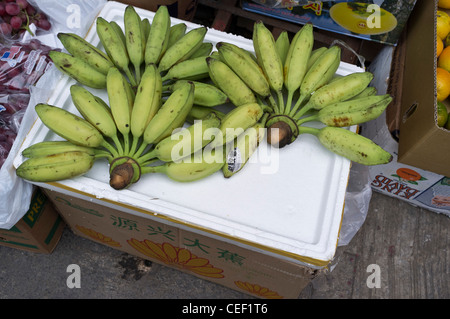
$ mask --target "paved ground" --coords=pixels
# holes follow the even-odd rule
[[[322,298],[345,299],[449,299],[450,289],[448,278],[450,257],[449,242],[450,217],[417,208],[397,199],[374,192],[366,221],[349,244],[338,248],[332,271],[323,274],[317,277],[301,292],[300,299],[318,299]],[[212,283],[167,267],[140,259],[75,235],[67,228],[53,254],[47,255],[32,253],[0,246],[0,299],[21,298],[74,298],[165,299],[171,298],[180,299],[254,299],[250,296]],[[69,275],[66,268],[73,263],[79,265],[81,270],[81,288],[68,288],[66,282]],[[380,288],[369,288],[366,281],[371,272],[367,272],[367,267],[372,264],[379,264],[381,277]]]

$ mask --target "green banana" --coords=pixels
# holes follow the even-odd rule
[[[207,131],[219,127],[221,120],[215,113],[210,113],[208,116],[201,120],[196,121],[187,128],[183,128],[160,141],[153,149],[137,160],[142,164],[155,158],[167,162],[177,162],[190,155],[200,150],[209,143],[211,142],[215,135],[214,132]]]
[[[85,152],[79,151],[71,151],[67,152],[46,156],[30,158],[25,161],[17,168],[16,172],[17,176],[29,181],[40,182],[51,182],[63,180],[79,176],[90,170],[94,163],[95,157]]]
[[[72,85],[70,89],[72,100],[75,106],[85,120],[89,122],[98,130],[105,136],[113,138],[117,133],[117,128],[110,110],[93,95],[93,94],[83,87],[78,85]]]
[[[234,140],[237,136],[241,134],[247,129],[255,124],[260,120],[264,113],[263,108],[257,103],[249,103],[241,105],[235,108],[225,115],[221,122],[220,131],[218,136],[214,140],[211,144],[214,148],[228,143]]]
[[[314,43],[313,28],[312,24],[307,23],[296,33],[290,45],[286,58],[283,70],[284,78],[284,85],[287,90],[287,100],[284,114],[288,114],[290,113],[293,96],[295,92],[299,89],[307,72],[307,67]]]
[[[169,38],[168,47],[170,47],[183,36],[184,36],[186,32],[187,26],[185,23],[181,22],[171,26],[169,32]]]
[[[146,45],[150,30],[151,26],[150,22],[148,18],[145,18],[141,20],[141,27],[142,33],[141,31],[142,38],[142,42],[144,46],[144,62],[145,60],[145,51]]]
[[[146,128],[161,106],[162,88],[162,80],[155,64],[148,64],[146,67],[136,93],[131,114],[131,130],[133,137],[132,153],[134,153],[139,139],[143,134]]]
[[[275,41],[275,44],[278,54],[280,57],[282,65],[285,63],[287,54],[289,50],[290,45],[290,41],[289,37],[288,32],[284,30],[279,35]]]
[[[131,116],[133,104],[133,100],[130,91],[129,83],[117,68],[111,68],[107,76],[107,91],[111,112],[118,131],[122,134],[124,141],[124,146],[123,150],[124,154],[128,154],[129,150],[129,135],[131,128]]]
[[[313,65],[309,68],[300,85],[300,95],[295,105],[289,113],[290,116],[294,116],[303,101],[309,98],[313,92],[329,82],[333,77],[337,70],[340,64],[341,54],[341,49],[337,46],[333,46],[328,48],[318,57]]]
[[[323,46],[316,49],[313,49],[311,53],[310,57],[307,64],[307,70],[309,70],[312,65],[313,65],[320,55],[326,51],[327,49],[327,47]]]
[[[123,43],[123,40],[119,34],[114,27],[111,27],[111,24],[102,17],[98,17],[96,21],[96,30],[102,44],[106,52],[115,66],[125,73],[132,85],[136,85],[136,81],[134,76],[131,72],[129,67],[130,59],[127,50],[126,44]]]
[[[283,74],[283,64],[277,50],[273,36],[270,30],[264,25],[262,21],[257,21],[254,25],[252,39],[257,61],[266,76],[270,86],[276,93],[278,97],[279,107],[280,110],[284,109],[284,99],[282,95],[282,91],[284,79]]]
[[[211,79],[217,87],[227,95],[231,103],[232,103],[236,106],[238,106],[249,103],[256,103],[257,99],[254,93],[247,85],[228,65],[223,62],[213,58],[208,57],[206,60],[209,70],[209,75]]]
[[[182,79],[193,80],[197,80],[204,79],[209,77],[209,70],[207,62],[205,57],[196,57],[198,58],[189,59],[176,64],[169,69],[166,74],[162,75],[162,81],[165,82],[169,80],[177,80]]]
[[[238,136],[235,140],[233,148],[227,153],[225,165],[222,168],[222,170],[224,177],[228,178],[241,171],[256,150],[260,143],[263,139],[265,135],[265,131],[264,124],[259,122],[254,125],[246,130],[242,135]]]
[[[301,134],[308,133],[316,136],[322,145],[329,150],[354,162],[364,165],[377,165],[389,163],[393,158],[391,154],[369,139],[358,134],[341,127],[330,127],[326,126],[320,129],[307,127],[300,127]]]
[[[296,123],[300,125],[308,121],[317,120],[328,126],[343,127],[355,125],[364,123],[379,117],[391,102],[392,98],[389,94],[383,95],[374,95],[335,103],[327,106],[318,111],[317,114],[301,119]]]
[[[373,74],[367,71],[365,72],[358,72],[349,74],[338,78],[332,81],[318,89],[313,93],[307,103],[295,114],[294,118],[297,120],[301,118],[308,110],[313,109],[319,110],[324,107],[330,104],[342,101],[344,101],[353,97],[360,93],[369,85],[373,78]]]
[[[148,64],[152,63],[154,64],[158,64],[161,58],[165,53],[168,46],[169,38],[170,22],[171,24],[170,16],[168,10],[166,6],[160,6],[155,13],[154,17],[152,21],[150,30],[146,45],[145,52],[145,63]]]
[[[40,103],[35,106],[36,112],[42,122],[46,126],[56,134],[70,142],[77,145],[94,148],[98,148],[102,146],[106,148],[115,156],[117,153],[113,147],[105,140],[103,136],[94,126],[84,119],[63,109],[49,104]]]
[[[59,141],[43,141],[29,146],[22,151],[22,155],[27,158],[40,157],[62,153],[74,151],[86,152],[88,155],[94,156],[102,151],[98,149],[77,145],[65,140]]]
[[[118,35],[124,46],[126,47],[126,38],[123,30],[118,24],[116,21],[110,21],[109,23],[110,25]]]
[[[174,91],[164,103],[149,123],[146,128],[143,135],[144,142],[147,144],[153,144],[160,139],[170,135],[172,132],[171,130],[167,136],[167,129],[175,122],[183,124],[193,104],[194,94],[194,84],[189,83]]]
[[[364,97],[376,95],[378,93],[376,88],[374,87],[368,86],[370,87],[366,87],[362,92],[355,96],[350,99],[358,99]]]
[[[190,59],[198,57],[206,57],[210,55],[213,49],[214,45],[210,42],[203,42],[199,47],[189,58]]]
[[[88,64],[84,62],[80,59],[65,53],[57,51],[50,51],[49,56],[55,65],[60,71],[74,79],[80,83],[89,87],[98,89],[102,89],[106,87],[106,75],[98,71]]]
[[[133,6],[129,5],[125,8],[124,17],[124,21],[126,44],[127,53],[128,53],[131,64],[134,66],[136,82],[139,83],[140,81],[141,66],[144,61],[145,45],[142,27],[142,22],[140,17],[135,10]]]
[[[207,83],[196,81],[191,81],[194,85],[194,104],[199,106],[203,106],[210,107],[221,105],[229,102],[229,99],[227,95],[214,85]],[[187,80],[179,80],[174,83],[167,88],[172,92],[188,82]]]
[[[257,94],[265,98],[270,95],[270,89],[269,84],[261,68],[256,61],[252,58],[248,52],[233,44],[224,42],[218,42],[216,46],[221,57],[221,60],[231,68],[249,88]]]
[[[114,66],[113,62],[110,59],[104,52],[97,48],[81,37],[76,34],[72,33],[66,33],[60,32],[56,35],[61,42],[66,50],[73,56],[79,59],[88,64],[94,68],[98,71],[106,75],[109,69]]]
[[[166,51],[162,57],[158,65],[160,72],[166,71],[176,64],[183,61],[187,60],[202,44],[207,31],[207,27],[199,27],[189,31],[177,41],[170,47]]]
[[[224,118],[226,114],[210,107],[206,107],[195,105],[193,105],[192,108],[188,114],[186,120],[189,124],[193,124],[196,120],[200,120],[213,113],[222,120]]]
[[[206,150],[204,149],[197,152],[190,157],[179,162],[168,162],[162,165],[154,166],[148,166],[142,167],[142,174],[153,173],[160,173],[164,174],[172,180],[178,182],[192,182],[200,180],[210,176],[220,170],[224,164],[224,152],[221,150]]]

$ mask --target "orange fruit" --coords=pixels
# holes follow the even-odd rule
[[[444,127],[444,126],[446,123],[448,118],[448,114],[446,106],[441,102],[437,102],[437,123],[439,127]]]
[[[436,79],[437,101],[440,101],[438,102],[445,100],[450,94],[450,73],[444,69],[439,67],[436,70]]]
[[[444,45],[443,40],[438,37],[436,37],[436,57],[439,57],[442,51],[443,51]]]
[[[450,0],[439,0],[438,3],[438,7],[441,8],[446,9],[450,9]]]
[[[444,48],[440,54],[437,61],[437,66],[446,70],[450,72],[450,46],[445,48]]]
[[[450,32],[450,17],[446,12],[439,10],[438,9],[436,17],[437,15],[436,28],[437,36],[443,40]]]

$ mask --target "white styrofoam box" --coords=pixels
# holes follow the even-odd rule
[[[139,212],[150,212],[150,216],[170,221],[231,240],[252,245],[257,249],[264,247],[281,257],[297,262],[301,259],[316,260],[322,266],[333,258],[337,244],[350,168],[350,161],[325,149],[314,136],[303,134],[293,143],[282,149],[274,149],[263,142],[244,169],[228,180],[219,172],[207,178],[192,183],[177,183],[162,174],[146,174],[138,182],[127,189],[116,191],[109,186],[108,164],[106,160],[97,161],[91,170],[83,176],[54,183],[34,183],[39,186],[78,196],[89,193],[93,200],[101,200],[104,204],[125,208],[134,207]],[[64,75],[47,102],[79,115],[71,100],[69,87],[77,82]],[[214,44],[222,40],[233,43],[249,51],[254,52],[251,40],[212,29],[208,29],[205,40]],[[25,140],[22,148],[41,141],[60,139],[38,119]],[[116,21],[122,28],[125,4],[109,1],[99,15],[109,21]],[[336,74],[345,75],[363,70],[353,65],[342,62]],[[95,21],[85,38],[100,48],[101,44],[95,30]],[[154,13],[136,8],[139,15],[152,21]],[[172,24],[185,22],[188,31],[200,25],[172,18]],[[106,90],[88,89],[92,92],[108,101]],[[16,168],[24,161],[20,154],[15,161]],[[311,126],[320,127],[318,122]],[[353,132],[357,127],[350,127]]]

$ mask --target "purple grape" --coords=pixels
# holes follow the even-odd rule
[[[15,16],[20,13],[20,9],[21,10],[18,4],[16,3],[9,3],[5,5],[5,9],[6,13],[7,13],[12,16]]]
[[[10,24],[13,29],[17,30],[21,28],[23,22],[21,18],[18,16],[13,16],[10,21]]]

